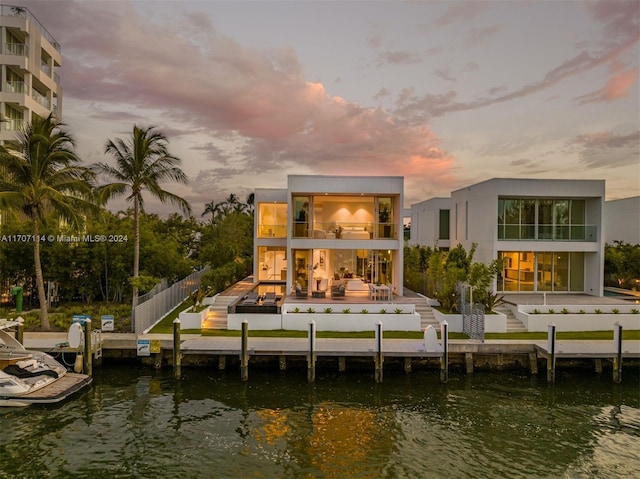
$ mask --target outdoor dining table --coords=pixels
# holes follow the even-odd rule
[[[378,299],[380,295],[379,293],[382,293],[382,299],[386,300],[390,300],[391,298],[392,290],[386,285],[372,285],[372,287],[374,291],[374,299]]]

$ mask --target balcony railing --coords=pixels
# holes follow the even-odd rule
[[[20,16],[18,17],[26,18],[30,21],[36,24],[39,29],[41,33],[52,45],[58,52],[61,52],[61,48],[59,44],[55,39],[38,20],[27,8],[23,7],[14,6],[6,5],[0,5],[0,15],[5,16]]]
[[[270,225],[264,224],[262,225],[258,225],[258,238],[286,238],[287,232],[287,225]]]
[[[6,119],[1,123],[0,124],[4,130],[9,131],[17,131],[21,130],[24,126],[25,124],[25,120],[23,119]]]
[[[22,81],[5,81],[4,84],[3,91],[9,93],[24,93],[25,91],[25,83]]]
[[[37,102],[44,107],[48,109],[50,109],[50,102],[48,98],[44,96],[37,92],[37,91],[33,90],[32,93],[32,98]]]
[[[503,225],[498,225],[498,240],[519,241],[574,241],[593,242],[597,240],[597,225],[546,225],[524,224],[505,224]]]
[[[396,224],[387,223],[381,224],[382,223],[373,224],[369,222],[360,223],[356,222],[340,222],[339,224],[335,222],[327,223],[314,222],[312,228],[305,222],[294,222],[292,237],[297,238],[326,239],[358,240],[369,239],[396,239]]]
[[[27,57],[29,52],[28,45],[19,43],[5,43],[3,52],[8,55],[20,56]]]
[[[41,63],[41,71],[42,71],[50,77],[51,77],[51,74],[52,70],[50,65],[46,63]]]

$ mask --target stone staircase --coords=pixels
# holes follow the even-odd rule
[[[227,312],[229,304],[236,300],[238,296],[225,296],[217,295],[215,298],[214,303],[210,306],[203,323],[202,329],[227,329]]]
[[[433,313],[432,307],[428,304],[426,298],[419,296],[415,298],[415,311],[420,314],[421,320],[421,329],[424,330],[428,325],[432,325],[437,330],[439,330],[439,323],[435,317]]]
[[[495,308],[495,311],[506,315],[507,319],[507,333],[527,332],[525,325],[521,321],[517,319],[508,305],[502,304]]]

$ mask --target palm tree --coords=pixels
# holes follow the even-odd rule
[[[40,226],[45,224],[45,216],[51,212],[72,226],[79,227],[84,224],[83,214],[95,208],[92,195],[93,172],[80,165],[80,160],[73,151],[74,141],[70,134],[62,128],[66,126],[59,120],[50,115],[46,118],[34,117],[33,121],[18,132],[17,145],[9,150],[3,150],[0,154],[6,172],[0,179],[0,207],[8,208],[23,215],[30,221],[34,239],[34,262],[38,295],[41,312],[41,328],[46,331],[50,329],[40,254]]]
[[[140,213],[144,211],[144,203],[143,192],[147,191],[163,203],[167,201],[177,206],[187,215],[192,211],[186,200],[162,188],[160,183],[168,181],[184,184],[188,183],[188,177],[179,167],[181,160],[168,152],[168,141],[165,135],[156,130],[154,125],[144,129],[134,124],[132,135],[126,141],[122,139],[108,140],[105,147],[105,153],[112,155],[116,161],[116,167],[101,162],[96,165],[96,171],[115,181],[99,188],[99,192],[103,201],[127,194],[126,199],[133,203],[134,209],[133,219],[134,227],[133,304],[134,309],[137,303],[138,289],[135,281],[139,276],[140,236]]]

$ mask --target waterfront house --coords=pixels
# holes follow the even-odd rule
[[[386,287],[387,296],[393,293],[401,296],[403,287],[403,177],[325,176],[289,175],[286,189],[255,189],[256,206],[254,248],[254,277],[260,282],[283,282],[285,293],[318,298],[347,295],[351,291],[368,291],[371,285]]]
[[[495,258],[504,259],[504,267],[495,284],[495,290],[501,292],[582,293],[597,296],[603,295],[603,261],[604,239],[603,226],[604,180],[562,180],[497,178],[459,189],[451,193],[451,198],[437,198],[412,205],[411,245],[455,247],[459,243],[467,250],[477,243],[475,260],[489,264]],[[443,230],[449,224],[448,236]]]

